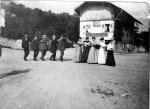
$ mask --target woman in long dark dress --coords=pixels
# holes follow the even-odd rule
[[[77,44],[78,44],[77,48],[76,49],[76,53],[74,58],[73,61],[77,63],[80,62],[81,62],[82,51],[82,47],[83,43],[81,40],[83,38],[79,37],[79,40]]]
[[[114,42],[110,41],[107,47],[107,52],[106,65],[111,66],[115,66],[116,65],[113,51],[114,46],[113,48],[113,43]]]
[[[81,58],[81,63],[87,63],[88,56],[91,45],[90,44],[89,38],[87,37],[85,41],[83,43],[83,52]]]

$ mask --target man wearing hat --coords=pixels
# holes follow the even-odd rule
[[[63,35],[61,35],[61,37],[58,42],[58,48],[60,51],[60,56],[59,60],[62,61],[63,61],[63,57],[65,48],[65,39]]]
[[[53,40],[52,38],[51,43],[50,51],[52,54],[50,58],[51,61],[56,61],[55,57],[56,58],[57,45],[58,41],[56,40],[56,36],[54,35],[52,36]]]
[[[34,61],[37,61],[37,57],[39,53],[39,42],[37,37],[36,35],[32,41],[33,45],[33,49],[34,53],[33,58]]]
[[[44,61],[44,56],[46,55],[47,49],[47,39],[46,35],[43,35],[42,40],[41,40],[39,45],[39,49],[41,52],[41,60]]]
[[[0,44],[0,58],[2,54],[2,48]]]
[[[26,59],[29,54],[29,41],[28,36],[29,35],[25,34],[23,39],[22,40],[22,47],[24,50],[24,60],[27,61],[27,59]]]

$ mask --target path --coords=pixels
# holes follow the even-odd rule
[[[61,62],[57,61],[53,62],[48,60],[50,56],[49,51],[46,57],[46,61],[40,61],[40,60],[36,62],[31,60],[33,55],[32,51],[28,58],[30,60],[26,62],[22,60],[23,51],[9,49],[3,48],[3,55],[0,59],[0,79],[1,77],[0,86],[0,105],[1,109],[148,109],[148,61],[148,54],[133,54],[119,55],[115,55],[117,65],[116,67],[112,67],[94,64],[89,64],[73,63],[72,60],[75,49],[67,49],[65,52],[65,62]],[[102,91],[109,92],[109,90],[113,90],[113,94],[110,93],[110,96],[107,96],[108,93],[101,93]],[[57,59],[59,55],[59,51],[57,57]]]

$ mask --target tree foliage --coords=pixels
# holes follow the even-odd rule
[[[77,41],[79,36],[79,18],[74,15],[70,15],[67,13],[63,13],[59,14],[53,13],[50,9],[48,12],[44,11],[41,10],[37,8],[33,9],[28,8],[21,4],[18,4],[18,5],[12,2],[10,2],[7,6],[3,6],[3,7],[6,11],[7,12],[12,13],[16,15],[15,17],[12,17],[11,14],[6,14],[5,20],[6,20],[5,26],[6,27],[2,28],[2,37],[12,38],[15,39],[19,39],[23,37],[23,34],[27,33],[32,37],[36,35],[40,37],[43,35],[41,34],[46,34],[47,36],[51,38],[52,35],[54,34],[58,37],[63,34],[72,41]]]

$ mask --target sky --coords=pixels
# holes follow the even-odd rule
[[[27,0],[17,0],[16,3],[23,4],[27,7],[29,7],[33,9],[36,8],[38,8],[44,11],[46,11],[50,10],[55,13],[61,13],[65,12],[71,14],[75,13],[74,10],[77,7],[85,1],[81,0],[58,0],[60,1],[56,0],[55,1],[53,0],[35,0],[31,1]],[[113,0],[114,1],[112,3],[126,11],[134,17],[137,18],[148,18],[149,13],[150,9],[149,10],[150,0]],[[112,1],[112,0],[106,0],[108,1]],[[89,0],[85,0],[87,1]],[[102,0],[98,0],[100,1]],[[146,3],[143,3],[144,2]]]

